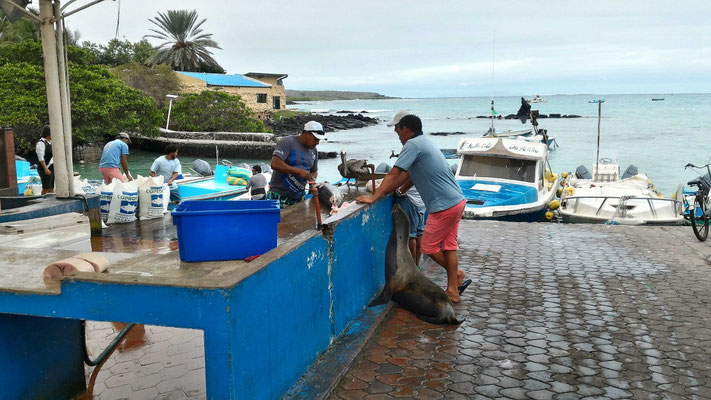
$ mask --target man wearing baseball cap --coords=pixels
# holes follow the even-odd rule
[[[106,184],[110,184],[113,178],[119,179],[122,183],[124,180],[119,168],[119,164],[123,169],[129,182],[133,179],[130,174],[128,169],[127,156],[129,153],[128,143],[132,143],[128,133],[123,132],[118,134],[116,139],[106,144],[103,150],[99,165],[101,173]]]
[[[398,113],[392,122],[399,139],[403,147],[394,166],[372,196],[363,195],[357,198],[358,203],[372,203],[396,190],[405,191],[414,184],[420,194],[428,214],[421,242],[421,251],[443,267],[447,274],[447,295],[454,304],[460,301],[460,295],[472,281],[465,281],[465,272],[458,268],[458,227],[466,203],[461,189],[457,183],[444,156],[437,146],[423,135],[422,123],[419,117],[411,114],[402,116]]]
[[[282,208],[299,202],[304,199],[306,183],[316,181],[318,166],[318,154],[316,147],[321,140],[326,140],[322,124],[315,121],[310,121],[305,124],[301,134],[281,138],[278,142],[272,156],[271,165],[273,172],[270,184],[270,189],[265,198],[279,200]]]

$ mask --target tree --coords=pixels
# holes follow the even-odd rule
[[[139,90],[131,88],[115,76],[105,66],[91,65],[88,61],[94,57],[84,50],[72,46],[68,47],[70,92],[72,112],[73,146],[91,142],[102,141],[124,131],[138,132],[148,135],[157,135],[157,126],[163,121],[162,113],[156,108],[152,99],[143,95]],[[17,44],[8,44],[0,46],[0,81],[13,83],[0,85],[0,126],[8,126],[14,128],[18,154],[25,154],[31,150],[39,137],[41,127],[49,121],[46,96],[45,78],[42,65],[41,44],[35,41],[27,41]]]
[[[255,117],[253,112],[247,107],[240,97],[217,91],[206,90],[198,94],[187,94],[180,97],[173,105],[170,123],[170,128],[175,130],[211,132],[221,131],[244,132],[265,132],[266,129],[263,122]]]
[[[180,81],[175,72],[167,65],[158,65],[154,67],[150,67],[136,63],[131,63],[118,66],[111,69],[113,73],[130,86],[140,90],[147,95],[153,98],[158,107],[162,108],[168,105],[167,94],[177,94],[180,90]]]
[[[24,17],[13,23],[8,20],[2,11],[0,11],[0,43],[18,43],[29,39],[39,41],[41,37],[39,24]],[[29,8],[27,11],[39,17],[39,13],[36,9]]]
[[[198,13],[194,10],[168,10],[165,14],[158,12],[159,16],[148,20],[159,29],[149,29],[155,33],[143,36],[165,41],[157,47],[157,52],[146,61],[148,65],[166,64],[179,71],[201,71],[201,63],[208,67],[219,67],[218,63],[212,58],[212,54],[207,48],[220,48],[212,38],[212,34],[204,33],[200,27],[207,19],[203,19],[198,22]]]
[[[112,39],[106,45],[85,41],[82,43],[82,47],[95,55],[97,64],[111,66],[117,66],[132,63],[138,63],[143,64],[155,51],[151,44],[145,39],[135,43],[125,40]]]

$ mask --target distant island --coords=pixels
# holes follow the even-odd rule
[[[286,95],[288,102],[295,101],[317,101],[340,100],[367,99],[392,99],[397,97],[391,97],[372,92],[340,91],[322,91],[300,90],[290,90],[286,89]]]

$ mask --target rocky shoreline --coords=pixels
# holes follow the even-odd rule
[[[347,115],[332,115],[310,114],[304,114],[282,119],[278,121],[267,121],[266,125],[272,129],[275,136],[285,136],[297,134],[301,132],[306,122],[313,120],[323,124],[325,132],[331,132],[339,130],[355,129],[377,124],[382,122],[376,118],[351,113]]]

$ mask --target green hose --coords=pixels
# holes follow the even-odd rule
[[[90,366],[95,366],[100,364],[105,361],[105,360],[118,344],[135,324],[133,323],[128,324],[113,340],[105,350],[101,353],[97,359],[93,360],[89,357],[88,352],[86,346],[86,321],[82,319],[81,324],[81,332],[82,346],[83,358],[85,363]]]

